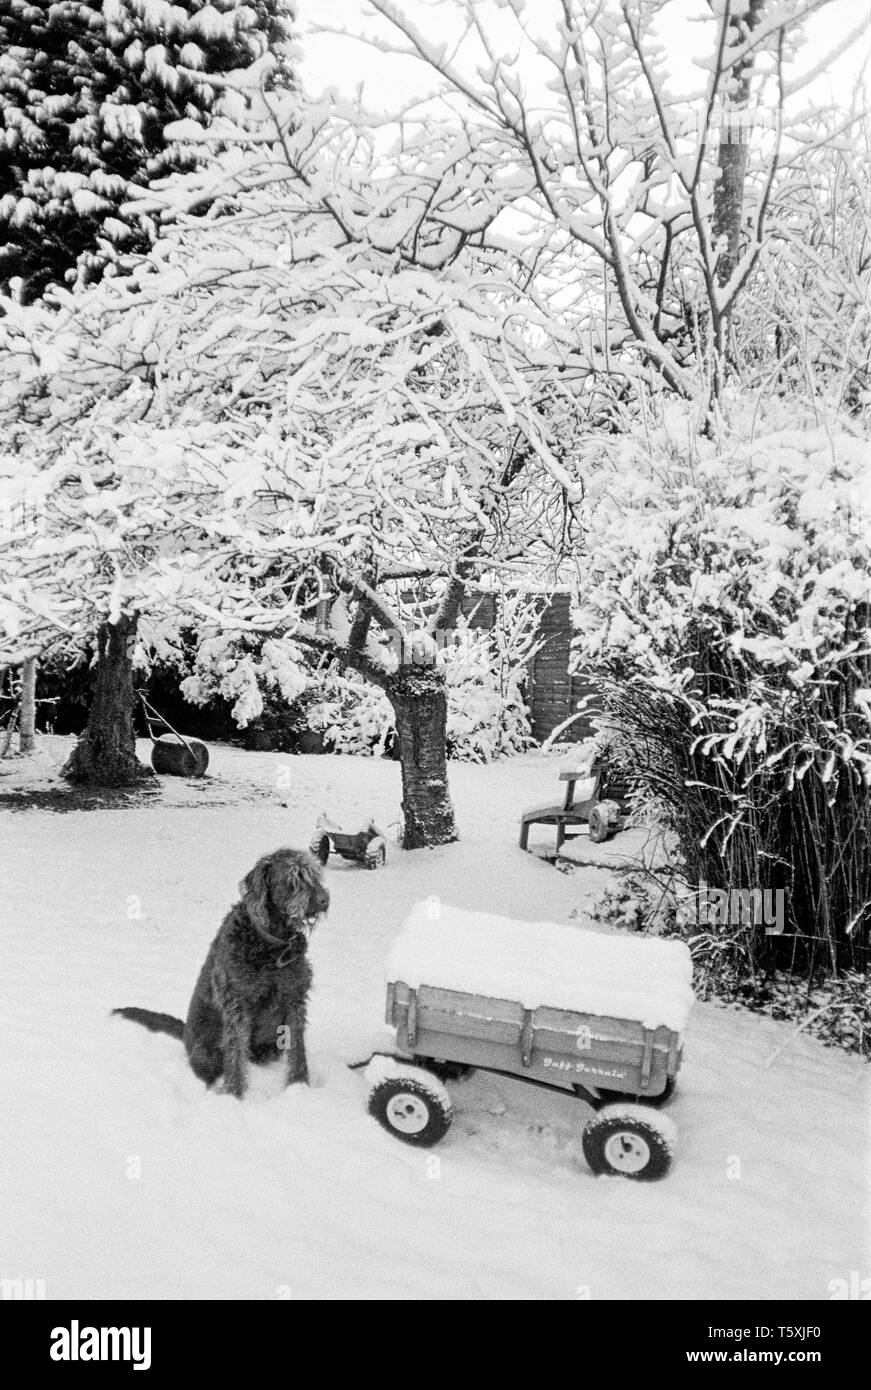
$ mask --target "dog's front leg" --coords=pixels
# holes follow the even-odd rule
[[[229,1027],[225,1026],[224,1039],[224,1091],[238,1098],[242,1098],[246,1092],[249,1058],[250,1028],[246,1029],[241,1023],[236,1022]]]
[[[251,1024],[248,1012],[230,984],[226,971],[216,967],[212,978],[213,996],[222,1018],[222,1047],[224,1063],[224,1090],[230,1094],[242,1099],[247,1088],[247,1079],[250,1056]]]
[[[288,1037],[286,1083],[288,1085],[300,1082],[308,1084],[309,1079],[305,1047],[305,1011],[301,1009],[292,1009],[288,1017],[287,1032]]]

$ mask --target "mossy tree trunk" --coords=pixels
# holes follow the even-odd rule
[[[132,653],[136,630],[136,616],[122,615],[116,623],[103,623],[98,631],[96,674],[87,725],[62,771],[62,775],[72,783],[111,787],[131,785],[151,773],[136,758],[133,718],[135,694],[133,684]]]
[[[431,666],[408,665],[403,667],[386,682],[385,690],[394,710],[402,778],[404,827],[403,848],[410,849],[440,845],[456,840],[457,834],[453,807],[448,786],[446,746],[447,695],[443,672]]]

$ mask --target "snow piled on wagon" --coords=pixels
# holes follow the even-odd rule
[[[461,910],[432,899],[417,904],[405,920],[387,955],[386,970],[388,983],[402,982],[415,990],[423,985],[519,1002],[528,1010],[542,1006],[635,1021],[648,1028],[665,1027],[682,1033],[694,1000],[690,951],[683,942],[604,933],[550,922],[519,921],[494,914]]]

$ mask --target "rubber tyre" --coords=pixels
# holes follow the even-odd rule
[[[366,869],[373,870],[386,866],[386,849],[382,846],[375,855],[365,857]]]
[[[451,1125],[452,1111],[449,1101],[446,1108],[442,1095],[429,1086],[424,1078],[394,1077],[382,1081],[373,1086],[369,1098],[368,1110],[389,1133],[403,1142],[420,1147],[432,1147],[444,1137]],[[401,1118],[405,1114],[409,1128],[402,1128]]]
[[[618,1116],[598,1115],[585,1126],[582,1136],[583,1153],[594,1175],[606,1174],[625,1177],[638,1181],[655,1181],[665,1176],[671,1165],[672,1153],[653,1121],[649,1123],[641,1119],[625,1119]],[[621,1143],[620,1135],[626,1135],[626,1143]]]
[[[313,847],[313,851],[322,866],[326,867],[330,853],[330,841],[328,836],[324,835],[319,840],[316,847]]]

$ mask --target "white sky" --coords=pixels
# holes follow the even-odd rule
[[[435,79],[416,60],[385,54],[348,36],[355,34],[380,35],[398,43],[398,35],[362,0],[296,0],[302,53],[301,80],[306,91],[315,96],[334,86],[343,97],[353,97],[362,83],[364,103],[374,111],[389,112],[433,90]],[[698,86],[700,75],[692,63],[692,52],[710,26],[690,22],[692,14],[706,8],[699,0],[671,0],[659,29],[674,53],[672,76],[676,87]],[[814,66],[871,13],[871,0],[834,0],[807,24],[807,40],[800,65],[803,70]],[[863,39],[840,57],[803,93],[801,104],[826,104],[840,97],[846,105],[850,86],[871,55],[871,40],[867,31]],[[423,32],[443,38],[450,23],[451,0],[398,0],[397,9],[414,15]],[[548,0],[532,0],[530,12],[545,13]],[[318,24],[341,30],[341,34],[319,34],[311,32]],[[481,10],[488,8],[487,0],[480,0]]]

